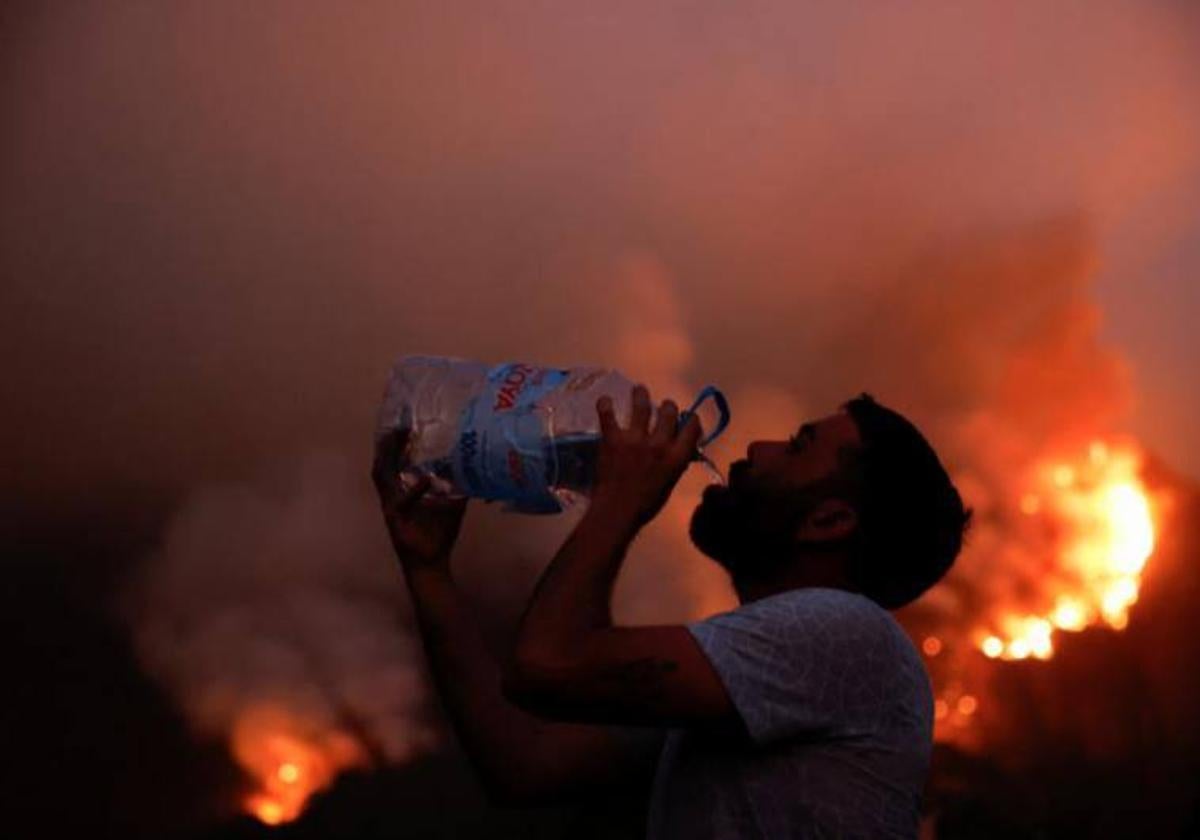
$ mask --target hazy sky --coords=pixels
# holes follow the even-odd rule
[[[368,429],[388,360],[409,351],[555,362],[614,361],[607,322],[626,317],[608,289],[629,259],[657,264],[691,351],[685,368],[690,382],[725,375],[792,388],[804,409],[821,410],[864,384],[843,376],[821,340],[922,259],[973,237],[999,240],[1021,227],[1069,217],[1088,229],[1091,294],[1102,309],[1103,333],[1129,361],[1135,385],[1129,425],[1170,462],[1200,476],[1200,394],[1194,372],[1200,216],[1196,110],[1200,32],[1193,3],[1080,2],[1045,7],[960,3],[812,3],[524,4],[114,3],[80,6],[30,4],[7,13],[2,85],[6,129],[0,139],[0,255],[9,493],[70,480],[164,484],[245,474],[262,462],[318,445],[354,447]]]

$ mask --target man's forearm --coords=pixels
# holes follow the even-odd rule
[[[503,697],[501,669],[495,656],[488,647],[469,606],[446,569],[445,568],[405,570],[430,669],[440,695],[466,751],[482,777],[486,789],[503,799],[520,798],[542,783],[547,770],[541,749],[548,725],[518,708]]]
[[[635,513],[618,500],[600,499],[594,501],[542,576],[522,622],[518,642],[518,657],[523,653],[568,650],[583,640],[589,632],[611,626],[611,598],[614,585],[627,550],[640,527]]]

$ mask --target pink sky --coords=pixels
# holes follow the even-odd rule
[[[1133,402],[1122,422],[1170,463],[1200,477],[1200,390],[1196,386],[1200,196],[1197,88],[1200,35],[1194,4],[1078,0],[1043,9],[939,1],[900,11],[895,3],[606,4],[595,6],[462,4],[178,3],[26,8],[8,16],[2,87],[6,129],[0,142],[0,264],[10,492],[36,492],[87,476],[88,493],[116,483],[156,486],[246,475],[263,465],[319,446],[361,450],[390,358],[416,350],[500,360],[630,363],[611,335],[620,324],[673,353],[668,378],[790,390],[800,411],[821,411],[871,383],[872,370],[829,354],[859,334],[876,300],[903,300],[903,277],[940,254],[1023,245],[1027,231],[1064,222],[1077,227],[1089,268],[1083,293],[1102,307],[1104,335],[1131,364]],[[671,324],[627,324],[643,293],[612,293],[632,263],[661,278]],[[950,401],[969,406],[973,391],[950,394],[902,377],[883,378],[897,400],[928,414]],[[653,379],[662,362],[629,373]],[[990,305],[1025,307],[1000,295]]]

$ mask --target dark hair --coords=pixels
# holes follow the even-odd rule
[[[843,453],[842,477],[853,486],[859,526],[851,540],[850,577],[861,592],[887,609],[895,609],[913,601],[945,575],[959,553],[971,515],[934,450],[912,423],[864,393],[842,406],[857,426],[862,445]]]

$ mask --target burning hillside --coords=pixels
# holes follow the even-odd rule
[[[1155,506],[1139,474],[1141,456],[1129,443],[1115,450],[1103,441],[1092,441],[1084,457],[1057,460],[1036,465],[1028,479],[1031,488],[1019,499],[1021,513],[1037,521],[1035,527],[1050,537],[1049,554],[1058,561],[1047,563],[1046,609],[1040,614],[1005,614],[978,642],[984,655],[1006,659],[1049,658],[1053,653],[1053,634],[1057,631],[1076,632],[1100,622],[1119,631],[1127,625],[1129,608],[1136,602],[1142,571],[1153,550],[1155,541]]]
[[[1080,631],[1054,631],[1052,659],[989,659],[980,650],[948,651],[926,660],[945,701],[927,806],[939,837],[1015,836],[1192,837],[1200,824],[1200,762],[1200,725],[1194,711],[1200,707],[1200,634],[1196,633],[1195,608],[1200,591],[1200,488],[1154,463],[1144,463],[1140,474],[1155,522],[1155,548],[1142,571],[1136,601],[1117,630],[1102,619]],[[973,715],[964,715],[957,705],[969,694]]]
[[[1011,601],[999,600],[988,604],[976,622],[947,628],[948,642],[935,631],[926,632],[920,645],[935,676],[937,740],[969,745],[973,739],[966,733],[982,703],[1004,702],[1002,698],[980,695],[987,682],[978,677],[983,658],[1006,661],[1051,659],[1062,636],[1098,626],[1118,631],[1125,629],[1139,596],[1143,571],[1152,556],[1170,494],[1149,489],[1142,472],[1142,455],[1134,442],[1093,440],[1083,449],[1040,461],[1027,468],[1016,485],[1024,489],[1004,504],[1009,530],[1004,550],[1020,550],[1024,556],[1014,569],[1030,568],[1028,555],[1036,556],[1036,578],[1016,581]],[[979,547],[972,547],[963,562],[970,563],[978,555]]]
[[[238,762],[252,777],[256,789],[242,802],[247,812],[266,824],[273,825],[293,820],[298,817],[312,794],[327,787],[338,773],[369,764],[360,743],[351,733],[315,725],[292,714],[285,708],[260,706],[247,709],[236,721],[232,735],[231,751]]]

